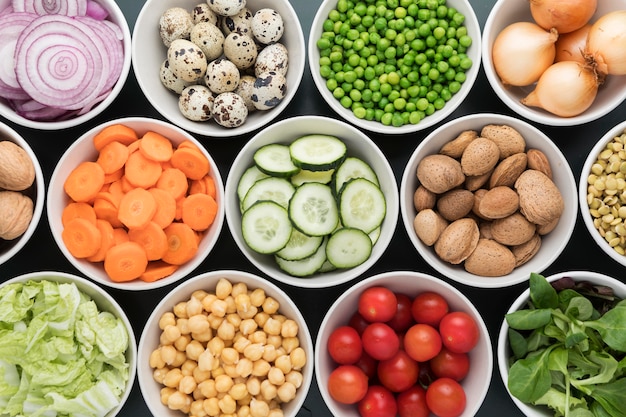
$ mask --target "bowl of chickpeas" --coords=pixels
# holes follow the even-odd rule
[[[181,412],[190,415],[267,415],[296,416],[305,401],[313,376],[313,344],[305,320],[295,304],[279,287],[253,274],[231,270],[220,270],[198,275],[177,286],[155,307],[144,328],[138,349],[138,378],[142,396],[153,415],[179,417]]]

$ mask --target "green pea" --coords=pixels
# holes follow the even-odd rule
[[[345,96],[345,91],[339,87],[335,87],[337,88],[333,89],[333,94],[334,98],[339,99],[340,99]]]
[[[461,83],[457,81],[451,81],[448,87],[450,93],[454,94],[458,92],[459,91],[461,87]]]
[[[358,102],[356,101],[361,101],[362,97],[362,95],[360,91],[356,89],[352,89],[349,93],[349,96],[353,101]]]
[[[322,65],[324,66],[320,66],[320,75],[325,79],[330,77],[330,76],[333,72],[329,65]]]
[[[340,98],[340,104],[345,108],[350,108],[352,104],[352,101],[350,97],[345,95]]]
[[[353,111],[354,115],[359,119],[365,119],[367,112],[367,111],[365,108],[361,107],[356,107],[358,108],[354,108]]]

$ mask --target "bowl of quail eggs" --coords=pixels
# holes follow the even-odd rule
[[[296,94],[304,72],[306,51],[303,31],[295,11],[288,0],[214,0],[203,2],[199,0],[147,0],[136,19],[132,43],[132,61],[137,81],[146,98],[157,111],[172,123],[188,131],[211,138],[222,138],[238,136],[259,129],[274,120],[285,108]]]

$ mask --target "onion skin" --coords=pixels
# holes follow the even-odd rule
[[[555,115],[562,117],[573,117],[582,113],[591,106],[597,95],[600,81],[593,69],[585,65],[572,61],[562,61],[552,65],[543,73],[533,91],[520,101],[527,106],[541,108]]]
[[[587,38],[591,25],[587,24],[582,27],[572,32],[560,35],[555,45],[556,47],[556,51],[555,62],[566,61],[575,61],[581,63],[586,63],[585,52],[587,42]]]
[[[538,25],[547,30],[554,28],[561,34],[569,33],[578,29],[588,23],[594,14],[597,8],[597,0],[530,0],[530,9],[532,17]]]
[[[606,14],[600,17],[597,21],[593,23],[589,31],[585,53],[588,61],[596,66],[598,72],[607,75],[622,75],[626,74],[626,10],[617,10]]]
[[[495,71],[500,78],[503,84],[513,86],[524,86],[532,84],[538,80],[541,75],[554,61],[556,53],[555,44],[558,38],[558,33],[554,30],[546,31],[535,23],[519,21],[506,26],[497,36],[492,47],[492,58]]]

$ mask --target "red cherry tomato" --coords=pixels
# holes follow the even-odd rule
[[[360,336],[362,334],[364,330],[370,323],[364,319],[362,315],[356,311],[351,317],[348,323],[348,325],[356,329]]]
[[[328,339],[327,346],[328,351],[333,360],[339,364],[353,364],[357,362],[361,356],[362,352],[362,343],[359,333],[352,327],[345,325],[337,328],[331,333]]]
[[[441,319],[439,330],[444,345],[452,352],[468,352],[475,347],[479,339],[480,335],[478,326],[474,319],[467,313],[459,311],[449,313]]]
[[[397,300],[395,294],[388,288],[380,286],[374,286],[366,289],[361,293],[358,302],[358,311],[368,322],[386,322],[392,319],[396,313],[397,309]]]
[[[404,341],[403,345],[405,350],[411,358],[419,362],[424,362],[430,360],[438,354],[442,346],[442,341],[439,332],[432,326],[425,324],[415,324],[408,329],[404,336]]]
[[[429,363],[433,374],[437,377],[448,377],[453,379],[458,382],[464,379],[468,373],[470,368],[470,362],[468,354],[463,352],[453,352],[445,347],[443,347],[437,356],[431,359]]]
[[[400,417],[427,417],[430,415],[430,411],[426,403],[426,391],[421,385],[414,385],[414,386],[398,394],[397,399],[398,413]]]
[[[462,386],[457,382],[450,378],[438,378],[430,384],[426,390],[426,402],[430,410],[439,417],[456,417],[462,414],[466,405],[466,396]]]
[[[397,404],[393,393],[385,387],[378,385],[370,385],[364,398],[357,405],[359,413],[361,417],[395,417],[397,413]]]
[[[391,327],[384,323],[375,322],[377,323],[371,323],[363,332],[362,337],[363,349],[373,358],[377,360],[385,360],[391,358],[398,350],[400,346],[399,337]]]
[[[430,361],[425,362],[419,362],[419,374],[418,381],[422,386],[427,387],[431,382],[437,378],[433,373],[430,367]]]
[[[397,309],[396,313],[392,319],[387,322],[396,332],[403,332],[407,330],[414,322],[411,310],[412,302],[411,298],[408,295],[400,293],[396,293],[397,303]]]
[[[409,356],[405,351],[400,349],[396,353],[392,358],[378,362],[377,375],[381,384],[393,392],[401,392],[411,387],[417,382],[419,374],[419,364]]]
[[[370,381],[377,377],[377,371],[378,361],[371,357],[367,352],[363,351],[361,356],[355,365],[362,369],[368,377]]]
[[[437,327],[442,318],[449,312],[449,307],[445,298],[436,292],[427,291],[419,294],[413,299],[411,309],[414,320],[418,323],[428,324],[434,327]]]
[[[364,372],[359,367],[352,365],[339,365],[330,373],[328,381],[328,390],[331,397],[340,403],[349,404],[354,404],[360,401],[366,394],[368,387],[368,379]]]

